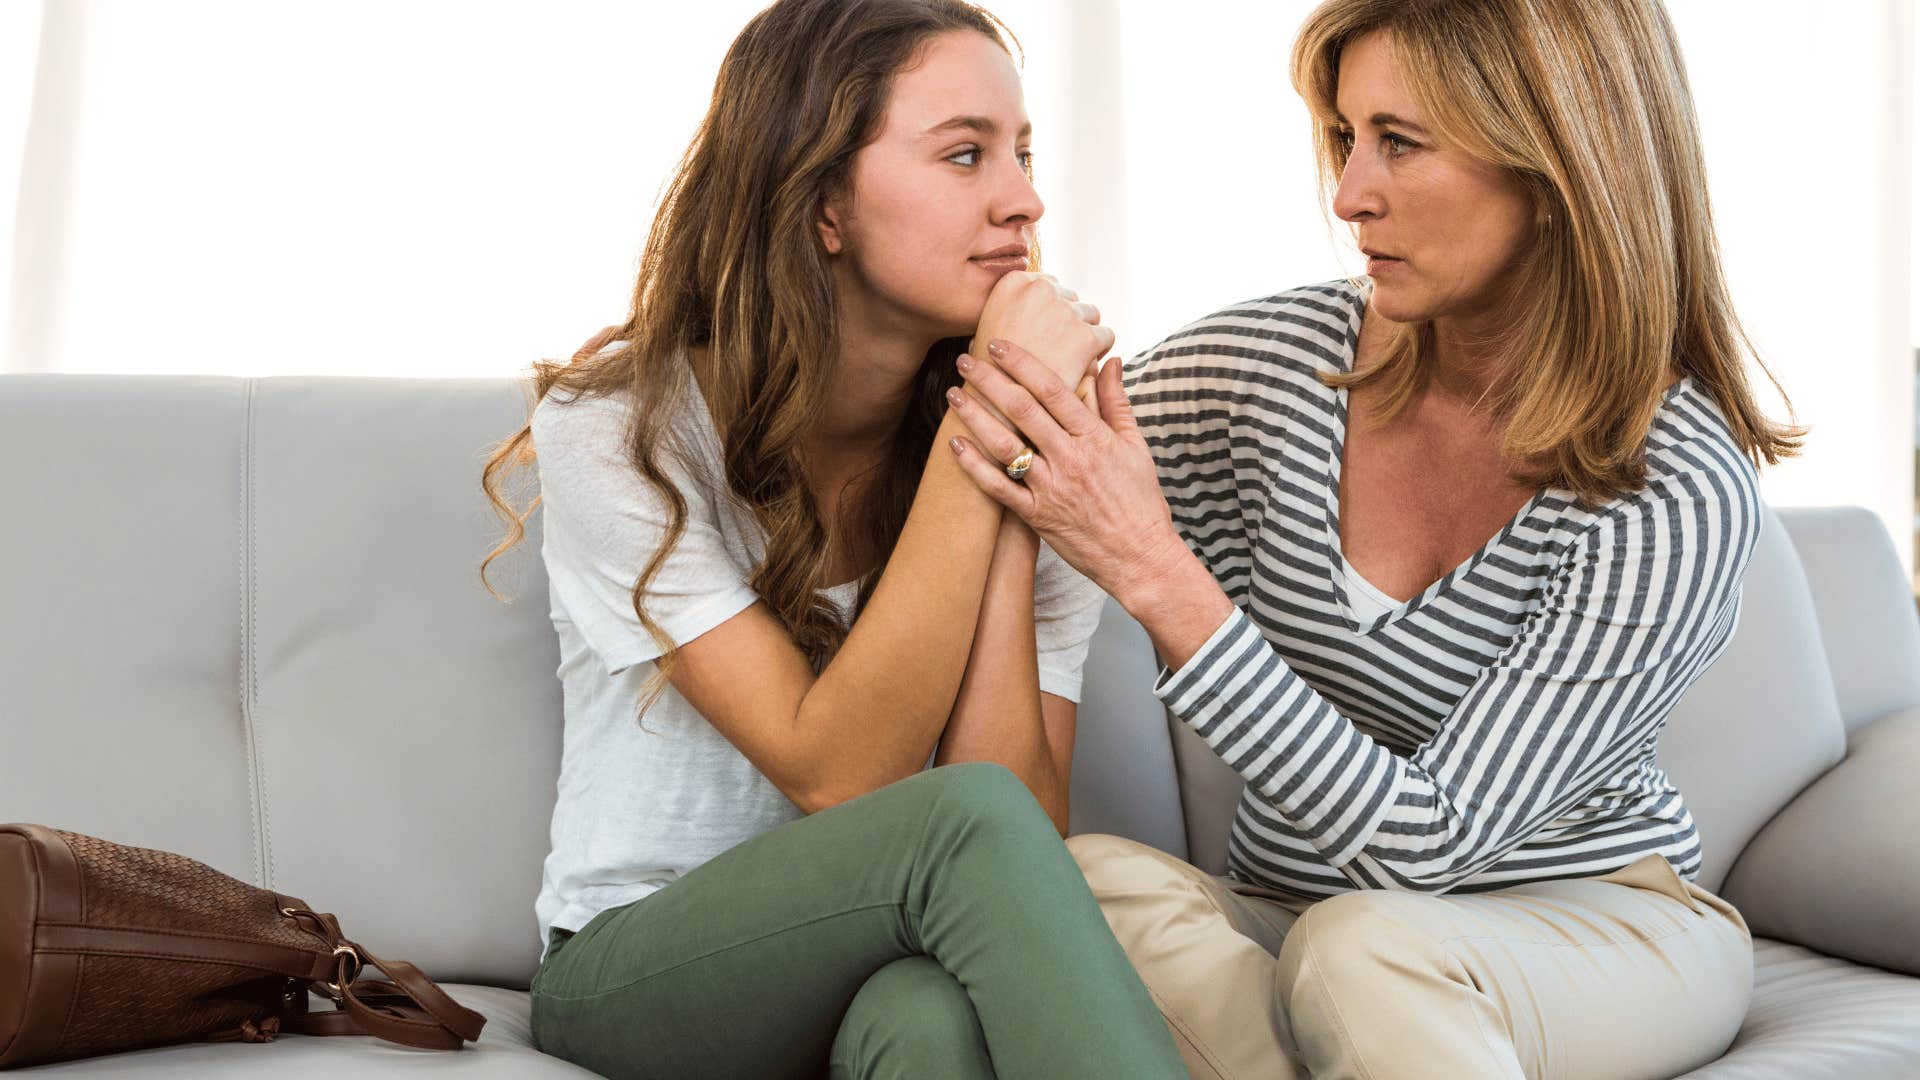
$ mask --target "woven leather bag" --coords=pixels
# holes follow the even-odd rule
[[[335,916],[315,912],[303,901],[246,884],[181,855],[127,846],[35,825],[0,825],[0,1069],[191,1041],[269,1041],[282,1032],[318,1035],[365,1034],[424,1049],[456,1049],[479,1035],[486,1018],[459,1005],[411,963],[381,960],[342,936]],[[334,1001],[335,1009],[309,1013],[309,987]],[[365,966],[380,969],[391,982],[358,979]]]

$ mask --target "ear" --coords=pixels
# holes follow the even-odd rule
[[[816,226],[823,248],[829,256],[836,256],[842,254],[845,246],[845,239],[842,228],[843,213],[838,198],[828,197],[821,200],[816,220]]]

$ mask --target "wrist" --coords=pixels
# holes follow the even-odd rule
[[[1113,595],[1147,633],[1163,663],[1173,670],[1182,667],[1233,612],[1233,604],[1206,566],[1175,535],[1171,552],[1141,563]]]
[[[1113,577],[1110,592],[1129,612],[1151,610],[1164,604],[1169,597],[1178,595],[1183,582],[1192,582],[1195,570],[1206,576],[1206,569],[1170,528],[1166,534],[1153,542],[1144,554],[1133,557]]]

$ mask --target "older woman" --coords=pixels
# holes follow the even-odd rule
[[[1197,1076],[1651,1076],[1676,1074],[1722,1053],[1739,1027],[1751,989],[1750,933],[1734,908],[1691,881],[1701,862],[1696,826],[1654,753],[1670,708],[1728,644],[1761,518],[1755,468],[1794,451],[1799,434],[1760,413],[1743,372],[1746,350],[1722,283],[1689,93],[1670,22],[1656,0],[1330,0],[1309,17],[1295,48],[1292,74],[1314,117],[1332,203],[1368,257],[1368,279],[1311,286],[1227,308],[1184,328],[1124,368],[1104,366],[1092,410],[1015,344],[997,342],[964,376],[1019,432],[958,398],[971,438],[952,442],[968,474],[1138,618],[1167,666],[1154,692],[1247,781],[1222,879],[1116,837],[1075,837],[1074,853]]]

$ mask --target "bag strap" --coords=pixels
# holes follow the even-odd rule
[[[465,1041],[477,1041],[487,1018],[459,1004],[411,962],[383,960],[341,936],[337,919],[333,915],[291,908],[301,923],[333,943],[335,962],[334,981],[318,983],[322,993],[336,1003],[335,1011],[316,1013],[305,1010],[305,994],[282,1020],[281,1031],[311,1035],[370,1035],[400,1044],[426,1049],[459,1049]],[[358,979],[366,965],[385,973],[391,981]]]

